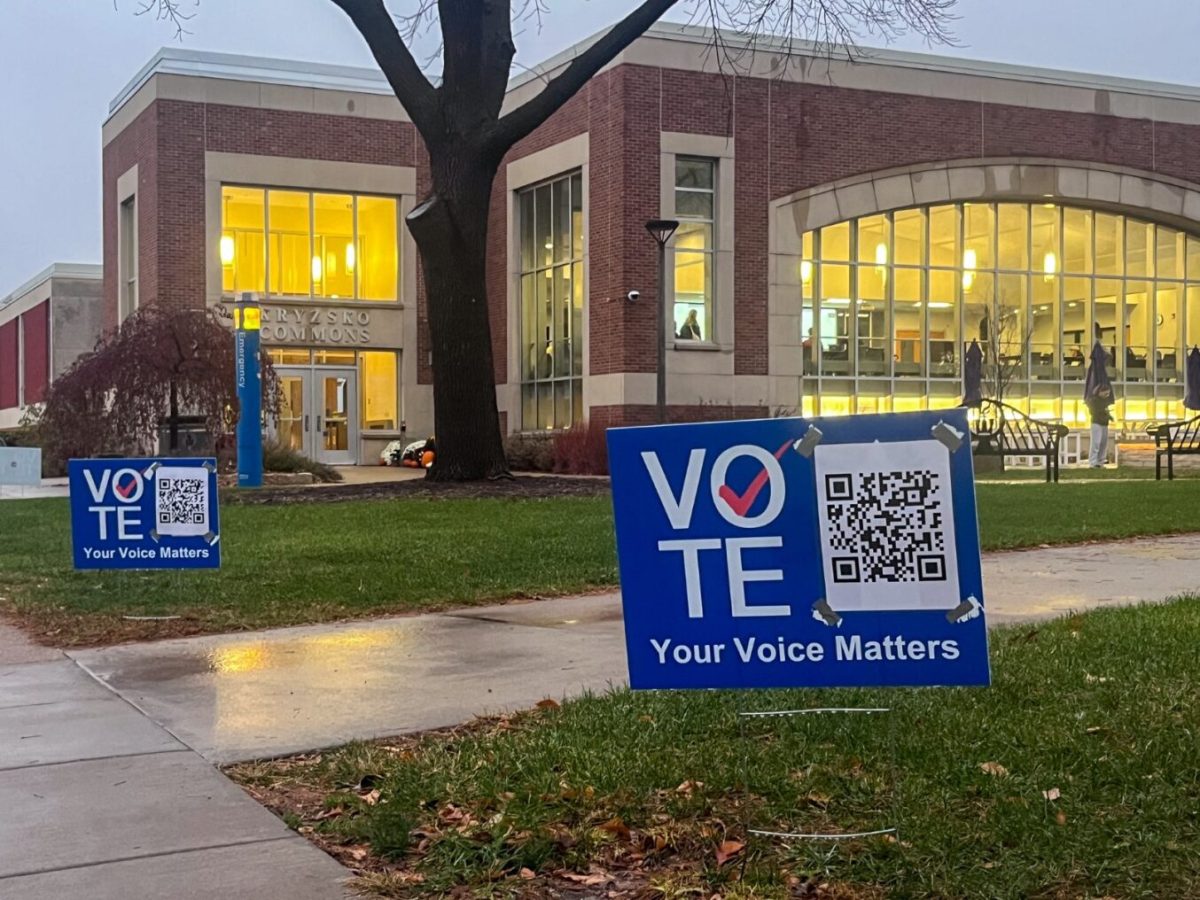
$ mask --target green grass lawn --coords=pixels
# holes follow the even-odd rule
[[[1200,898],[1200,682],[1197,678],[1200,599],[1163,605],[1100,611],[1038,627],[1000,629],[992,633],[993,686],[987,689],[936,689],[614,694],[591,697],[441,734],[356,745],[311,757],[235,767],[233,773],[252,793],[351,865],[371,871],[367,883],[389,896],[460,891],[452,896],[557,896],[554,888],[591,883],[599,896],[612,886],[646,897],[979,898]],[[894,710],[884,717],[838,716],[753,719],[739,734],[737,704],[760,710],[821,706],[886,706]],[[771,831],[850,832],[896,827],[898,836],[829,843],[747,837],[747,827]]]
[[[550,499],[406,499],[279,505],[226,504],[222,511],[223,568],[218,572],[74,572],[71,561],[67,502],[60,499],[6,502],[0,506],[0,605],[51,644],[74,645],[133,638],[275,626],[470,604],[512,597],[562,594],[617,584],[610,501],[604,497],[565,497]],[[981,482],[977,489],[984,549],[994,549],[1200,530],[1200,480],[1171,482],[1126,481],[1000,484]],[[128,622],[122,616],[181,616],[171,622]]]

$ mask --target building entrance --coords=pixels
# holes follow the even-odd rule
[[[278,422],[274,430],[276,438],[286,446],[317,461],[333,465],[351,465],[357,463],[357,439],[359,427],[357,412],[357,371],[353,368],[277,366],[276,371],[280,381],[281,398]]]

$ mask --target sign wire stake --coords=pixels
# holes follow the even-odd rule
[[[746,720],[756,718],[775,718],[799,716],[849,714],[874,715],[891,712],[891,708],[877,707],[816,707],[809,708],[763,711],[753,711],[737,710],[739,735],[743,748],[741,759],[741,775],[743,799],[742,822],[747,844],[742,860],[740,878],[744,880],[750,849],[749,845],[751,836],[792,841],[827,841],[831,842],[897,834],[899,830],[895,826],[865,831],[838,833],[800,832],[786,832],[751,828],[749,822],[749,804],[750,790],[748,764],[750,746],[745,724]],[[896,773],[895,738],[896,732],[893,717],[889,724],[889,743],[893,784],[897,784]],[[893,798],[893,818],[897,801]]]

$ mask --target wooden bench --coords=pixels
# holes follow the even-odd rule
[[[1035,419],[1007,404],[985,398],[971,420],[973,455],[1000,457],[1002,466],[1005,457],[1036,457],[1046,459],[1046,482],[1059,480],[1060,442],[1068,433],[1067,427],[1059,423]]]
[[[1174,480],[1174,456],[1179,455],[1200,455],[1200,415],[1188,420],[1173,422],[1166,422],[1148,427],[1147,431],[1155,440],[1155,468],[1156,480],[1161,480],[1163,456],[1167,459],[1168,480]]]

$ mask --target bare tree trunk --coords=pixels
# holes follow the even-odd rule
[[[486,283],[486,248],[491,185],[499,165],[482,162],[453,170],[433,165],[434,193],[408,217],[408,224],[421,254],[434,364],[436,462],[426,476],[435,481],[458,481],[502,477],[509,475],[499,424]],[[450,154],[430,153],[432,159],[445,158]]]
[[[179,419],[178,390],[176,382],[173,377],[170,383],[169,414],[169,450],[173,455],[178,449],[179,428],[178,430]]]

